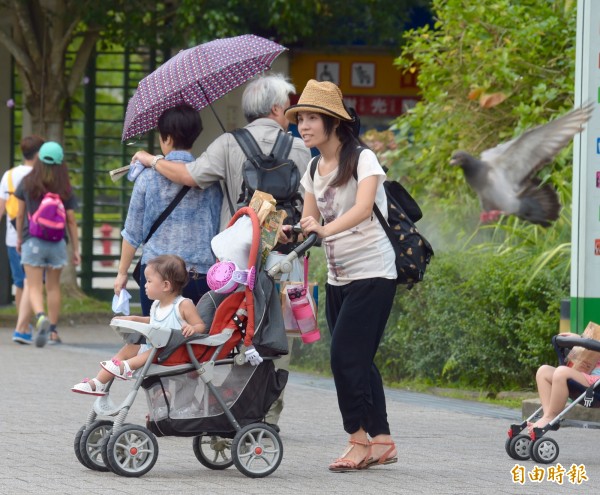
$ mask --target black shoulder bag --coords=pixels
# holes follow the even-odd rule
[[[181,201],[185,195],[190,189],[190,186],[183,186],[176,196],[167,207],[161,214],[154,223],[142,244],[146,244],[151,237],[163,222],[167,218],[177,205]],[[132,277],[140,287],[141,256],[133,270]]]

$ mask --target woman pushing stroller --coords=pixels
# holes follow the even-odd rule
[[[382,378],[373,362],[390,313],[396,288],[395,252],[378,219],[373,214],[374,203],[387,217],[387,203],[383,185],[385,174],[374,153],[365,147],[358,137],[359,124],[357,115],[351,115],[344,105],[341,90],[334,83],[309,80],[297,104],[288,108],[284,115],[295,124],[306,146],[318,148],[321,157],[311,163],[301,182],[305,190],[302,228],[305,234],[315,232],[323,241],[327,258],[326,314],[331,336],[331,363],[344,430],[349,434],[348,446],[343,454],[329,466],[330,471],[339,472],[364,469],[374,465],[397,462],[397,449],[390,435]]]

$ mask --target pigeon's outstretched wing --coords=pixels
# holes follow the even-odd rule
[[[517,138],[485,151],[481,155],[481,160],[494,168],[503,170],[509,182],[514,184],[519,190],[525,188],[529,185],[528,180],[547,164],[551,162],[557,153],[568,144],[590,118],[595,104],[591,102],[560,117],[548,123],[529,130]]]
[[[527,131],[520,136],[483,152],[479,160],[464,151],[458,151],[453,154],[450,164],[461,166],[469,184],[478,194],[483,211],[481,220],[492,218],[491,214],[515,215],[527,221],[547,227],[558,218],[561,208],[557,192],[549,182],[545,184],[535,175],[543,166],[551,162],[557,153],[568,144],[590,118],[595,104],[589,103],[546,124]]]

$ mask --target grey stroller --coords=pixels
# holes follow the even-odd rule
[[[200,463],[209,469],[222,470],[234,465],[246,476],[256,478],[268,476],[278,468],[283,456],[283,446],[278,431],[263,421],[270,406],[279,396],[287,381],[287,370],[275,370],[274,359],[289,351],[274,277],[291,269],[292,262],[315,244],[317,237],[313,234],[267,272],[260,265],[260,236],[254,236],[248,269],[257,273],[244,289],[221,297],[211,292],[215,312],[209,335],[184,338],[180,331],[157,328],[128,320],[113,320],[111,327],[127,342],[135,343],[143,336],[152,347],[151,356],[143,367],[135,372],[132,389],[120,404],[115,404],[110,397],[111,381],[107,387],[107,395],[97,398],[84,424],[75,435],[74,449],[77,459],[87,468],[98,471],[109,471],[125,477],[139,477],[151,470],[158,458],[157,436],[192,436],[193,452]],[[149,410],[145,426],[126,423],[127,416],[140,388],[144,388]],[[246,363],[244,351],[249,342],[258,350],[264,361],[257,366]],[[244,302],[249,309],[247,322],[236,321],[235,310]],[[242,215],[249,215],[255,225],[259,224],[253,209],[241,208],[231,221],[230,226]],[[186,362],[171,362],[174,354],[187,356]]]
[[[582,424],[574,420],[565,420],[565,415],[579,404],[589,408],[600,408],[600,380],[587,388],[574,380],[568,379],[567,384],[571,402],[551,421],[545,426],[541,428],[533,428],[532,432],[528,434],[527,427],[528,423],[536,420],[542,413],[541,407],[534,411],[531,416],[519,423],[511,424],[508,433],[508,437],[505,442],[505,450],[511,458],[522,461],[530,459],[543,464],[554,463],[559,456],[559,447],[557,441],[545,434],[558,430],[562,423],[587,428],[600,428],[600,424],[587,422]],[[556,335],[551,339],[558,357],[560,366],[565,364],[568,352],[575,346],[594,351],[600,352],[600,341],[591,339]]]

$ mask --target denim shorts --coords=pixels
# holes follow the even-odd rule
[[[67,265],[67,250],[66,243],[64,239],[58,242],[46,241],[35,237],[31,237],[24,242],[21,249],[21,263],[24,265],[30,265],[36,267],[48,267],[54,269],[59,269]]]
[[[24,286],[24,281],[25,275],[24,270],[21,263],[21,257],[18,253],[15,247],[7,246],[9,262],[10,267],[12,276],[13,284],[18,288],[22,289]]]

